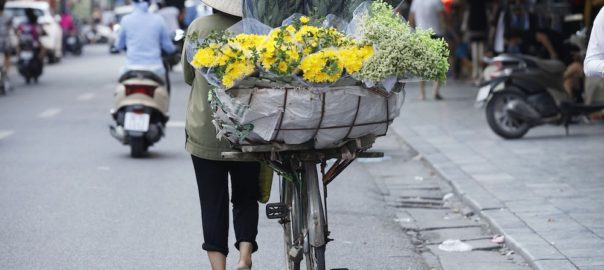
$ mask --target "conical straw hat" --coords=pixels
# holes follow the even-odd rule
[[[236,16],[242,17],[242,0],[202,0],[203,3],[213,8],[222,12]]]

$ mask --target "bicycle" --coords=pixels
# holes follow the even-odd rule
[[[327,185],[357,158],[375,158],[384,157],[382,152],[368,152],[375,140],[375,136],[371,135],[356,139],[347,141],[337,148],[318,150],[313,149],[312,144],[292,145],[279,144],[246,146],[241,146],[240,151],[224,152],[223,157],[227,159],[246,160],[250,161],[254,160],[266,162],[271,168],[281,176],[280,187],[280,202],[266,204],[266,214],[268,219],[278,219],[284,230],[284,242],[287,270],[299,270],[304,259],[307,270],[325,270],[325,255],[327,243],[331,241],[328,223],[327,204]],[[330,158],[336,160],[327,170],[327,162]],[[318,178],[317,163],[321,166],[321,179]],[[321,192],[319,182],[323,183],[323,192]]]

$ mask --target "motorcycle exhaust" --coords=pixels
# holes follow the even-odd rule
[[[538,124],[542,123],[542,118],[540,114],[530,105],[524,101],[520,100],[513,100],[506,104],[505,109],[510,116],[514,118],[528,122],[534,124]]]
[[[110,132],[112,136],[123,144],[126,144],[126,133],[123,127],[121,126],[116,126],[110,125],[109,128],[110,128]]]

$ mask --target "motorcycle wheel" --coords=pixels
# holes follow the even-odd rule
[[[146,142],[144,138],[132,138],[130,139],[131,153],[131,157],[135,158],[139,158],[143,157],[147,149],[147,147]]]
[[[494,133],[506,139],[517,139],[523,137],[531,127],[530,124],[522,120],[514,118],[508,114],[506,107],[509,102],[520,99],[524,101],[525,97],[521,93],[504,90],[494,95],[487,105],[486,110],[486,116],[488,124]]]
[[[48,63],[50,64],[54,64],[59,62],[60,61],[60,57],[59,59],[54,52],[49,52],[47,58],[48,56]]]

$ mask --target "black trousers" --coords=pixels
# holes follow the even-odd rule
[[[259,194],[258,178],[261,164],[254,162],[213,161],[192,156],[193,163],[196,176],[200,200],[204,241],[202,248],[207,251],[216,251],[228,256],[229,204],[228,175],[232,176],[231,181],[233,212],[233,221],[236,240],[235,247],[239,249],[239,242],[249,242],[253,244],[253,252],[258,249],[256,238],[258,232],[259,208],[258,202]]]

